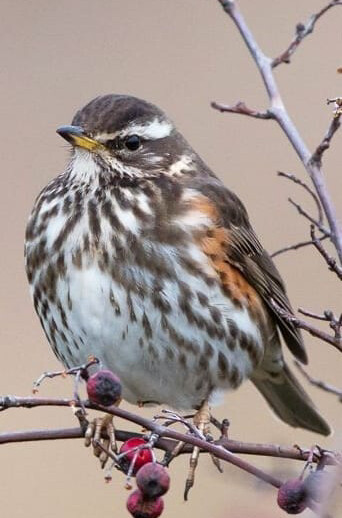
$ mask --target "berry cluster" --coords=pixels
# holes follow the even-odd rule
[[[170,480],[167,470],[162,466],[155,462],[149,462],[140,468],[137,473],[136,478],[137,489],[129,495],[127,502],[127,509],[134,518],[158,518],[161,514],[164,507],[164,503],[161,497],[168,491]]]
[[[168,491],[170,480],[167,470],[156,462],[152,449],[153,445],[141,437],[132,437],[122,444],[119,454],[120,469],[127,474],[127,482],[131,476],[136,476],[137,489],[130,494],[127,501],[127,509],[134,518],[158,518],[162,513],[164,506],[162,496]],[[279,489],[277,499],[278,506],[289,514],[299,514],[309,507],[314,503],[322,500],[327,489],[327,473],[321,469],[312,471],[304,478],[305,467],[300,477],[290,479],[283,483]],[[87,389],[89,400],[98,405],[107,406],[118,404],[121,399],[121,381],[109,370],[100,370],[91,376],[87,377]],[[126,486],[131,489],[130,484]]]
[[[120,467],[129,477],[136,474],[136,483],[138,488],[129,495],[127,502],[127,509],[134,518],[158,518],[161,514],[164,507],[164,503],[161,497],[169,490],[170,479],[167,470],[155,461],[151,446],[143,437],[132,437],[123,443],[120,449],[119,455],[120,459]],[[87,378],[87,392],[90,401],[98,405],[107,406],[118,404],[121,398],[121,386],[120,381],[110,370],[100,370]]]

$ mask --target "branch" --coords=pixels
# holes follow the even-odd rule
[[[335,339],[341,341],[342,336],[341,332],[342,326],[342,312],[339,318],[336,317],[333,312],[329,310],[325,310],[323,316],[304,309],[298,308],[298,312],[299,312],[308,317],[323,321],[328,322],[330,327],[334,330],[335,335]]]
[[[290,118],[285,107],[273,74],[272,67],[273,61],[262,52],[234,0],[218,0],[226,13],[230,16],[240,33],[260,73],[266,89],[270,102],[270,106],[267,112],[275,119],[282,129],[302,162],[314,185],[323,209],[328,221],[331,234],[331,239],[336,249],[341,265],[342,263],[342,230],[337,220],[336,210],[332,201],[323,176],[319,161],[315,159],[315,153],[312,155],[303,140],[296,127]],[[330,2],[331,6],[337,4],[337,2]],[[320,15],[327,11],[326,8]]]
[[[306,23],[298,23],[296,27],[296,33],[294,38],[286,50],[276,58],[273,59],[272,64],[272,68],[274,68],[280,64],[283,63],[289,64],[291,57],[305,37],[312,33],[316,24],[320,17],[333,7],[338,5],[342,5],[342,2],[337,0],[332,0],[328,5],[323,8],[317,13],[310,16]]]
[[[320,239],[318,238],[317,237],[315,233],[315,229],[314,225],[311,225],[310,230],[311,235],[311,239],[313,244],[325,260],[327,264],[329,269],[337,275],[340,280],[342,280],[342,269],[337,263],[335,259],[329,255],[323,246]]]
[[[263,112],[257,111],[247,107],[245,103],[241,101],[232,106],[227,105],[213,101],[211,103],[211,107],[221,112],[226,112],[244,115],[259,119],[274,119],[273,115],[267,111]]]
[[[289,251],[294,250],[294,251],[307,246],[314,245],[313,241],[311,240],[306,240],[308,241],[299,242],[295,244],[284,247],[276,251],[269,255],[273,258],[281,254]],[[316,239],[322,240],[327,239],[328,236],[324,236],[322,237]]]
[[[148,430],[152,431],[160,437],[165,437],[173,439],[179,442],[184,442],[193,446],[196,446],[205,451],[212,454],[217,458],[226,461],[266,482],[278,488],[282,485],[282,481],[245,461],[229,451],[225,450],[222,446],[201,439],[192,435],[184,434],[161,425],[156,422],[114,406],[108,407],[93,404],[88,401],[75,402],[75,400],[65,399],[40,398],[28,397],[3,396],[0,399],[0,409],[3,411],[9,408],[20,408],[18,407],[30,408],[42,406],[62,406],[67,407],[74,406],[82,408],[83,407],[104,412],[124,419],[139,425]]]
[[[292,323],[297,327],[306,331],[313,336],[322,340],[328,343],[334,347],[342,353],[342,342],[341,337],[333,337],[327,333],[302,320],[290,313],[284,310],[271,298],[271,303],[277,313],[285,320]]]
[[[278,458],[282,458],[292,460],[307,461],[310,455],[310,449],[296,446],[289,447],[273,444],[264,444],[243,442],[222,438],[213,443],[233,453]],[[30,442],[50,440],[73,439],[84,438],[84,433],[80,426],[73,428],[41,430],[42,429],[11,432],[6,432],[0,433],[0,444],[4,444],[24,442]],[[170,439],[159,438],[155,445],[156,448],[166,452],[172,452],[179,441]],[[145,435],[134,432],[116,429],[115,435],[117,440],[123,442],[133,437],[142,437]],[[193,447],[189,444],[185,444],[179,454],[180,455],[192,453]],[[312,462],[317,463],[321,461],[321,457],[318,453],[313,456]],[[330,456],[327,459],[327,464],[336,464],[335,459]],[[201,453],[205,453],[206,449],[202,448]],[[104,434],[102,438],[107,438]]]
[[[289,203],[293,205],[296,209],[300,215],[304,217],[313,224],[313,226],[317,227],[326,237],[330,237],[330,233],[321,225],[319,221],[314,218],[303,209],[302,206],[289,197],[288,199]]]
[[[341,114],[339,111],[333,118],[327,131],[321,143],[317,147],[310,160],[311,164],[315,164],[320,168],[322,164],[322,158],[325,151],[330,147],[330,143],[336,131],[340,128],[341,124],[340,120]]]
[[[191,453],[196,445],[203,452],[208,452],[216,458],[226,461],[268,483],[278,488],[283,484],[281,480],[267,473],[235,455],[235,453],[241,453],[285,458],[305,461],[335,465],[340,463],[339,455],[333,452],[325,451],[318,447],[304,450],[297,446],[288,448],[276,445],[266,444],[245,443],[230,440],[223,434],[219,441],[211,442],[193,435],[185,434],[176,431],[140,416],[114,406],[110,407],[104,407],[85,401],[78,401],[67,399],[57,399],[30,397],[0,396],[0,407],[2,411],[11,408],[31,408],[41,406],[57,406],[87,408],[103,411],[114,416],[120,417],[137,424],[150,431],[156,436],[157,440],[153,445],[167,452],[172,452],[178,442],[184,442],[184,448],[182,453]],[[0,444],[43,440],[80,438],[84,437],[85,431],[81,426],[76,428],[49,430],[34,430],[18,432],[9,432],[0,434]],[[124,440],[137,435],[131,432],[116,430],[116,439]],[[309,508],[316,509],[314,502],[309,502]],[[102,449],[112,456],[108,450],[101,445]]]
[[[338,396],[340,402],[342,402],[342,389],[339,389],[323,381],[315,379],[309,375],[298,361],[294,360],[295,365],[308,382],[314,386],[315,386],[325,391],[333,394]]]
[[[321,204],[319,199],[316,193],[304,182],[293,174],[278,171],[278,176],[281,177],[288,179],[293,182],[301,186],[311,196],[317,208],[319,226],[323,227],[323,214]],[[327,236],[331,234],[325,229],[321,231]]]

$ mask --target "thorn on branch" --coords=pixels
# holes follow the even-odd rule
[[[248,108],[244,102],[240,101],[233,105],[227,105],[213,101],[211,103],[211,107],[221,112],[226,112],[244,115],[255,118],[260,119],[275,119],[272,113],[268,111],[263,112],[254,110],[255,109]]]
[[[304,23],[299,23],[296,25],[295,36],[289,45],[286,50],[273,60],[271,65],[273,69],[282,63],[289,64],[292,56],[306,36],[312,33],[317,22],[327,11],[336,6],[342,5],[342,1],[338,0],[332,0],[324,7],[317,13],[310,16],[308,20]]]

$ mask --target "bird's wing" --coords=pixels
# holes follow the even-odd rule
[[[253,287],[268,309],[278,326],[288,347],[295,357],[304,363],[308,361],[302,337],[299,331],[292,322],[284,319],[274,308],[273,302],[286,313],[293,314],[283,281],[272,259],[262,246],[250,224],[247,212],[242,203],[236,195],[224,187],[222,183],[214,177],[205,177],[194,181],[191,187],[197,191],[207,205],[206,209],[215,215],[217,228],[223,228],[226,232],[227,239],[222,244],[225,255],[225,261],[240,271],[245,280]]]

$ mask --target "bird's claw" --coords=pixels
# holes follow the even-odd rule
[[[86,447],[93,445],[93,451],[95,456],[99,458],[102,469],[106,464],[111,453],[116,454],[117,452],[117,445],[115,435],[115,430],[112,416],[108,414],[102,417],[96,418],[88,424],[85,434],[85,441],[84,443]]]

